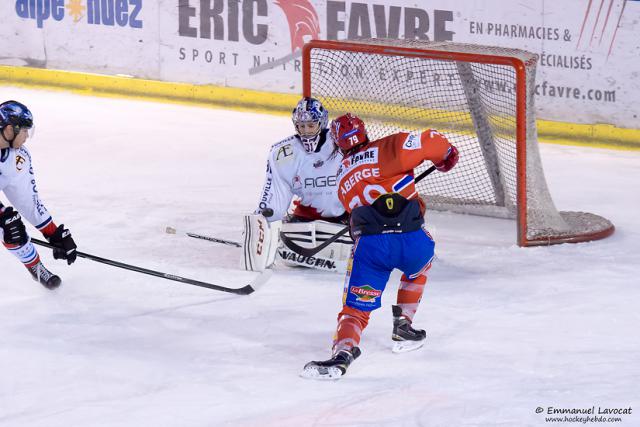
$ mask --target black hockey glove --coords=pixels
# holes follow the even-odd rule
[[[28,236],[23,222],[22,221],[20,214],[11,207],[6,207],[4,211],[0,215],[0,226],[3,230],[4,240],[5,244],[18,245],[24,245],[28,240]]]
[[[76,259],[77,254],[76,252],[77,246],[74,241],[69,230],[64,228],[64,224],[60,224],[53,234],[48,237],[49,242],[54,246],[53,251],[53,255],[55,259],[66,259],[68,265],[72,264]]]

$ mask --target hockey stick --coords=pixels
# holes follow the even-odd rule
[[[237,247],[241,247],[240,243],[234,241],[222,239],[210,236],[202,235],[190,232],[179,230],[169,226],[168,225],[164,231],[168,234],[185,234],[186,236],[194,238],[227,245]]]
[[[292,239],[281,232],[280,237],[281,241],[291,250],[299,254],[308,257],[316,256],[315,255],[345,234],[349,231],[349,226],[346,226],[323,243],[313,248],[305,248],[298,245]],[[436,166],[432,166],[417,176],[414,181],[416,183],[422,180],[436,169]]]
[[[270,270],[266,270],[258,276],[249,284],[240,288],[230,288],[183,277],[171,274],[164,273],[144,268],[123,263],[89,254],[77,251],[77,256],[83,258],[120,268],[154,276],[170,280],[197,286],[219,291],[242,295],[247,295],[252,293],[260,286],[268,280],[272,273]],[[32,242],[38,245],[49,248],[54,248],[54,246],[46,242],[37,239],[31,238]]]

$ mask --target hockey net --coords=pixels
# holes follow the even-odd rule
[[[536,55],[522,50],[445,42],[371,39],[352,41],[310,41],[303,50],[303,95],[319,98],[334,118],[350,111],[365,120],[370,139],[376,139],[398,131],[420,131],[428,128],[440,131],[460,150],[460,161],[449,173],[435,173],[416,185],[430,209],[517,219],[517,244],[527,246],[594,240],[609,236],[615,228],[607,219],[586,212],[558,212],[548,190],[539,154],[534,109]],[[423,164],[414,172],[419,173],[431,165]]]

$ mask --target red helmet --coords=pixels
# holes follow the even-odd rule
[[[357,146],[367,142],[367,135],[364,122],[359,118],[349,113],[346,114],[335,119],[331,122],[330,131],[336,145],[344,152],[346,152]]]

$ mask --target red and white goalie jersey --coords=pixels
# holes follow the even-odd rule
[[[282,219],[287,213],[294,196],[298,198],[293,214],[298,217],[309,220],[326,219],[330,220],[344,214],[344,210],[337,196],[337,185],[336,174],[341,161],[341,155],[335,152],[333,141],[326,129],[321,132],[318,151],[312,152],[306,152],[297,135],[292,136],[272,146],[268,157],[266,178],[258,208],[255,213],[260,213],[267,209],[273,210],[273,215],[266,218],[270,222]]]

